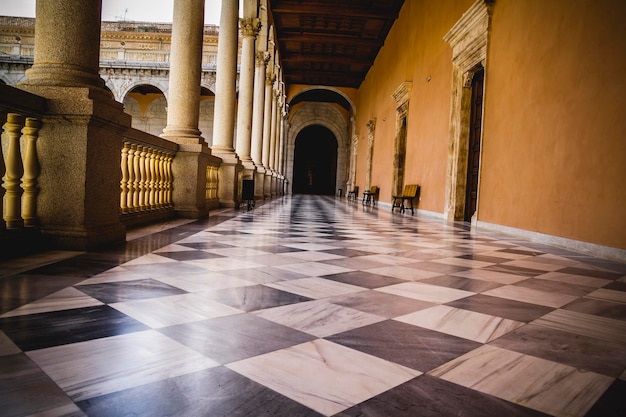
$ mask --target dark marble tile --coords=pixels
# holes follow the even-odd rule
[[[315,337],[279,324],[248,314],[235,315],[185,324],[159,329],[160,332],[222,364],[225,364],[313,340]]]
[[[596,290],[596,288],[585,286],[542,279],[531,278],[526,280],[518,282],[512,285],[548,292],[571,295],[582,297]]]
[[[546,253],[542,251],[525,250],[521,249],[507,248],[508,249],[503,249],[498,252],[517,254],[529,256],[536,256],[541,255]],[[520,241],[521,244],[528,244],[528,242],[524,241]]]
[[[424,270],[444,274],[449,274],[468,270],[470,268],[453,265],[446,264],[435,262],[424,261],[424,262],[413,263],[405,264],[402,266],[412,268],[420,270]]]
[[[413,299],[375,291],[364,291],[355,293],[328,298],[327,301],[350,308],[387,318],[394,318],[435,306],[436,304],[420,300]]]
[[[20,316],[10,317],[0,319],[0,328],[22,351],[28,351],[112,336],[140,331],[149,329],[145,325],[108,306],[99,306]]]
[[[250,248],[253,249],[262,251],[275,254],[294,252],[302,252],[302,250],[296,248],[279,245],[278,244],[276,245],[266,245],[254,246]]]
[[[612,290],[626,292],[626,282],[623,282],[615,281],[611,283],[603,287],[603,288]]]
[[[474,292],[478,293],[490,290],[502,286],[502,284],[486,281],[479,280],[446,275],[437,277],[420,280],[420,282],[430,284],[451,288]]]
[[[106,256],[88,253],[37,268],[29,271],[30,274],[39,275],[47,275],[73,277],[81,278],[85,279],[103,272],[114,267],[118,266],[121,262],[118,256]]]
[[[223,258],[224,256],[208,252],[201,250],[196,250],[192,251],[188,251],[166,252],[159,252],[158,255],[179,261],[198,260],[219,258]]]
[[[614,272],[599,270],[571,267],[566,267],[558,271],[558,272],[567,274],[587,276],[591,277],[607,279],[614,280],[621,278],[624,274]]]
[[[76,283],[83,281],[83,277],[65,276],[55,276],[52,280],[49,275],[36,275],[28,273],[26,274],[20,274],[0,279],[0,315],[34,301],[52,294]]]
[[[620,380],[615,380],[611,386],[607,390],[585,415],[585,417],[621,417],[626,416],[626,403],[625,399],[626,395],[626,381]]]
[[[17,355],[0,356],[0,402],[0,416],[27,416],[53,409],[74,404],[67,395],[34,363],[24,354],[15,354]]]
[[[491,265],[484,268],[484,270],[506,273],[531,278],[545,273],[546,271],[537,270],[528,268],[519,267],[511,265],[501,264]]]
[[[217,249],[228,248],[232,248],[235,246],[220,242],[190,242],[188,243],[178,243],[179,245],[191,248],[200,250],[207,249]]]
[[[624,304],[616,303],[605,301],[586,298],[582,298],[572,302],[569,304],[561,308],[565,310],[573,311],[609,318],[620,320],[626,320],[626,305]]]
[[[79,286],[78,289],[92,297],[97,299],[105,303],[112,303],[174,295],[188,293],[183,290],[152,279],[144,279],[142,280],[137,280],[106,283]]]
[[[329,275],[325,275],[324,278],[340,282],[359,286],[371,289],[399,283],[407,281],[391,277],[371,273],[363,271],[351,271],[349,272],[341,273]]]
[[[248,312],[268,308],[311,300],[310,298],[267,287],[261,285],[253,286],[229,288],[211,291],[202,294],[208,298],[241,310]]]
[[[617,342],[612,342],[540,326],[529,324],[513,331],[491,342],[490,344],[514,351],[569,365],[581,370],[592,371],[617,378],[626,367],[626,351],[623,345]]]
[[[554,310],[554,308],[548,307],[490,296],[481,294],[480,294],[445,303],[449,306],[504,318],[524,322],[530,322]]]
[[[483,262],[496,263],[510,262],[512,260],[509,258],[507,258],[491,256],[478,254],[468,254],[466,255],[458,256],[458,258],[479,261]]]
[[[357,350],[397,363],[404,366],[424,372],[430,371],[438,366],[481,346],[482,344],[468,340],[392,320],[388,320],[328,337],[326,339]]]
[[[259,268],[249,268],[237,270],[230,270],[220,271],[220,274],[222,274],[261,284],[276,281],[297,279],[307,277],[307,275],[285,270],[283,269],[272,267],[261,267]]]
[[[467,417],[539,417],[547,415],[489,395],[427,375],[421,375],[415,379],[383,393],[334,416],[337,417],[446,417],[450,416]]]
[[[325,250],[320,252],[322,252],[337,255],[347,257],[347,258],[363,256],[367,255],[371,255],[371,252],[346,248],[341,249]]]
[[[181,276],[185,274],[194,274],[207,273],[207,270],[203,268],[181,262],[164,262],[160,263],[145,264],[131,265],[124,265],[123,268],[134,273],[157,279],[160,276]]]
[[[82,401],[76,404],[88,415],[93,417],[128,416],[199,416],[222,417],[256,417],[260,416],[283,417],[320,417],[321,415],[310,409],[224,367],[217,367],[193,373]]]

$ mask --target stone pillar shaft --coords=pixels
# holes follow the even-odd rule
[[[233,144],[236,89],[236,73],[238,38],[238,0],[223,0],[221,5],[220,26],[218,46],[215,101],[213,143],[212,149],[220,152],[234,152]]]
[[[257,167],[263,167],[262,155],[263,147],[263,125],[265,101],[265,84],[266,66],[269,55],[265,52],[257,52],[254,79],[254,97],[252,126],[251,155],[252,159]]]
[[[243,36],[239,80],[239,93],[237,123],[236,152],[242,161],[246,169],[254,169],[253,160],[251,156],[252,120],[255,66],[255,39],[260,27],[260,20],[256,18],[249,18],[240,20],[241,31]]]
[[[163,132],[162,136],[178,143],[198,144],[203,142],[198,128],[199,118],[199,90],[201,78],[201,68],[203,33],[204,0],[175,0],[173,18],[168,100],[167,125]]]

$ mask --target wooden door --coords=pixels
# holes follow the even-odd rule
[[[484,81],[484,69],[479,70],[481,71],[476,72],[472,80],[472,94],[470,116],[470,122],[468,152],[467,180],[466,185],[466,194],[464,214],[464,220],[469,222],[476,211],[480,162],[480,152],[482,124],[482,116]]]

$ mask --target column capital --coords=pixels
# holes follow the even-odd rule
[[[270,55],[269,52],[265,51],[257,51],[255,57],[256,66],[267,66],[268,63],[270,59]]]
[[[239,18],[239,26],[243,37],[256,37],[261,29],[262,24],[260,18]]]

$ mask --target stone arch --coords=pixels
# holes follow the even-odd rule
[[[337,102],[345,108],[351,113],[353,117],[356,115],[356,107],[353,102],[349,96],[339,89],[334,87],[320,86],[314,86],[308,87],[299,90],[297,94],[292,97],[290,101],[290,105],[298,101],[298,98],[316,90],[321,90],[331,92],[337,94],[340,98],[341,101],[345,101],[347,105],[346,107],[341,103]]]
[[[350,142],[349,137],[349,127],[345,118],[338,109],[331,104],[318,102],[305,102],[291,115],[287,138],[286,165],[285,174],[287,178],[293,181],[293,169],[295,146],[295,142],[298,135],[303,129],[309,126],[316,125],[323,126],[332,132],[336,139],[338,144],[337,157],[337,184],[345,184],[345,179],[348,148]]]

